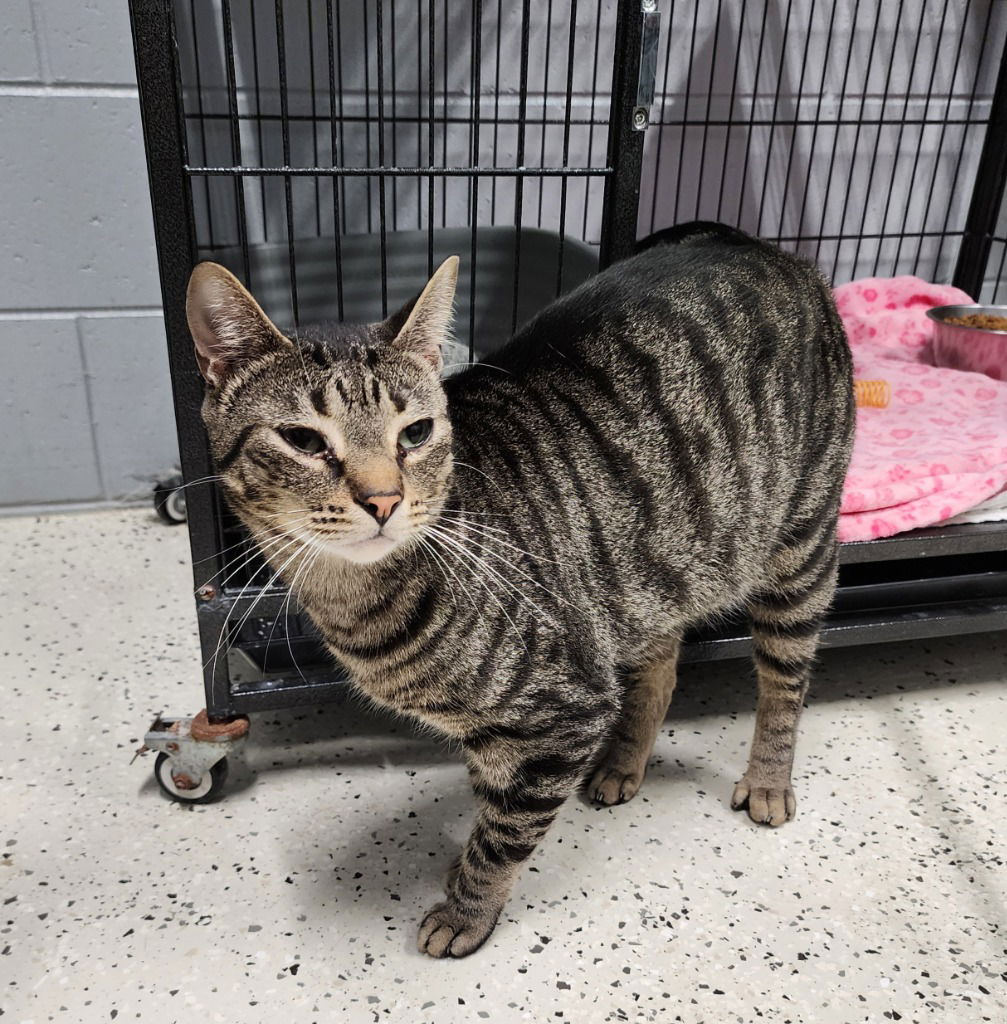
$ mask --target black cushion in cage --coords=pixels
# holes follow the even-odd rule
[[[515,321],[518,327],[560,294],[573,288],[598,271],[598,250],[578,239],[561,236],[538,228],[522,229],[518,254],[516,229],[506,226],[479,227],[476,236],[478,263],[472,302],[471,228],[443,228],[432,231],[434,268],[452,253],[462,257],[457,289],[454,340],[444,359],[449,366],[468,361],[471,353],[478,359],[510,338]],[[343,235],[338,260],[333,239],[311,238],[295,241],[297,316],[301,325],[340,319],[338,283],[341,272],[343,322],[371,322],[382,318],[382,251],[378,234]],[[282,326],[293,322],[289,245],[284,241],[248,245],[249,280],[245,282],[269,316]],[[390,313],[415,296],[427,282],[430,233],[418,230],[390,232],[386,235],[387,300]],[[200,256],[220,262],[244,280],[244,261],[240,247],[206,250]]]

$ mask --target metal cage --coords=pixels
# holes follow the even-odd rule
[[[202,392],[184,316],[185,285],[194,262],[209,257],[231,267],[276,321],[292,328],[321,318],[359,320],[381,317],[418,290],[441,257],[457,251],[465,261],[458,294],[459,363],[492,348],[543,304],[634,248],[636,235],[693,217],[724,219],[815,258],[834,278],[915,272],[994,299],[1003,289],[1007,231],[1002,203],[1007,172],[1007,18],[1002,5],[988,2],[761,0],[708,4],[645,0],[450,3],[446,0],[131,0],[130,6],[196,589],[207,707],[213,717],[324,700],[345,682],[284,590],[274,584],[218,495],[199,414]],[[839,594],[823,642],[841,644],[1003,628],[1007,623],[1007,526],[990,524],[923,531],[843,548]],[[697,634],[685,651],[688,658],[729,657],[748,648],[743,625],[726,623]]]

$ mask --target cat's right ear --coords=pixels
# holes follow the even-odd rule
[[[186,299],[186,311],[189,328],[195,344],[197,362],[201,373],[209,383],[219,385],[240,366],[270,352],[292,347],[292,343],[275,327],[252,296],[228,270],[214,262],[203,262],[196,266],[190,277]]]

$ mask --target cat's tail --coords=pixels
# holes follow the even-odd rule
[[[736,228],[722,223],[706,221],[693,221],[660,230],[638,241],[636,251],[641,252],[659,245],[673,245],[694,243],[714,239],[734,245],[749,245],[758,244],[758,240]]]

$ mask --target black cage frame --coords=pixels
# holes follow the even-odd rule
[[[760,90],[765,48],[777,40],[781,55],[803,3],[744,0],[735,40],[728,36],[728,6],[717,0],[707,63],[696,44],[703,4],[674,3],[659,44],[655,0],[595,0],[549,5],[545,30],[533,29],[533,4],[423,0],[224,0],[197,6],[193,0],[130,0],[139,90],[191,548],[207,708],[213,717],[325,701],[346,685],[284,590],[268,583],[212,482],[213,470],[199,413],[203,392],[185,319],[184,296],[190,270],[200,258],[220,258],[261,296],[252,274],[271,280],[280,272],[295,327],[305,311],[305,267],[324,240],[337,278],[334,316],[353,298],[343,270],[367,247],[380,268],[380,311],[394,302],[396,239],[416,249],[418,278],[405,284],[407,293],[425,278],[443,236],[468,256],[468,353],[473,353],[479,261],[490,239],[506,255],[497,288],[513,328],[530,281],[527,266],[553,260],[556,292],[568,286],[575,255],[582,274],[633,252],[639,227],[659,228],[658,193],[673,197],[672,218],[729,217],[723,201],[756,173],[749,149],[759,130],[770,133],[760,193],[747,214],[737,205],[739,225],[816,257],[824,245],[855,243],[854,269],[861,266],[861,246],[874,246],[873,271],[902,266],[883,249],[888,240],[914,243],[918,267],[925,238],[941,241],[930,272],[940,271],[944,242],[957,246],[952,282],[977,297],[991,273],[994,296],[1002,283],[1007,246],[1003,201],[1007,172],[1007,23],[993,22],[993,3],[919,0],[928,18],[940,19],[922,117],[907,114],[923,28],[917,26],[904,104],[889,97],[902,2],[888,60],[879,58],[885,92],[879,115],[843,114],[854,43],[835,62],[842,81],[838,111],[825,110],[826,69],[818,86],[786,83],[782,55],[773,82]],[[885,540],[842,545],[839,593],[822,641],[831,646],[1007,628],[1007,523],[924,529]],[[806,183],[796,230],[785,228],[786,201],[766,220],[774,142],[786,156],[785,194],[798,148],[833,133],[826,200],[837,168],[837,144],[844,129],[855,133],[839,227],[805,231]],[[967,208],[930,226],[930,208],[912,225],[910,202],[888,231],[892,190],[903,155],[916,182],[926,131],[940,132],[930,187],[950,154],[956,190],[969,190]],[[867,210],[847,221],[857,147],[875,132],[868,187],[885,131],[898,134],[881,230],[866,230]],[[749,650],[744,624],[730,623],[696,633],[685,649],[686,659],[729,658]],[[970,25],[982,38],[965,115],[953,121],[950,102]],[[934,85],[949,14],[961,24],[947,51],[956,54],[946,108]],[[806,66],[815,25],[828,26],[827,52],[840,0],[812,1],[803,44]],[[739,99],[740,54],[758,25],[757,58],[747,115]],[[873,22],[864,91],[869,88],[884,0],[863,1],[864,17]],[[407,27],[417,40],[410,90],[402,87],[402,39]],[[684,103],[669,96],[670,71],[687,52]],[[315,225],[307,242],[297,234],[304,186]],[[415,201],[416,230],[400,236],[401,197]],[[731,145],[743,146],[744,167],[733,186],[728,174]],[[453,98],[449,83],[467,46],[467,76]],[[988,111],[979,109],[981,71],[994,83]],[[291,54],[287,39],[307,25],[307,51]],[[963,173],[963,156],[972,146],[982,151]],[[772,101],[769,115],[757,114],[759,93]],[[344,44],[350,20],[363,37]],[[509,94],[500,80],[516,74],[517,90]],[[960,128],[957,147],[945,137],[952,123]],[[251,139],[258,163],[242,159]],[[717,93],[718,67],[730,84]],[[547,141],[562,159],[546,161]],[[716,169],[716,192],[703,188]],[[789,114],[780,100],[797,94]],[[363,75],[360,89],[342,76]],[[355,216],[369,234],[348,227]],[[845,184],[841,158],[835,188]]]

